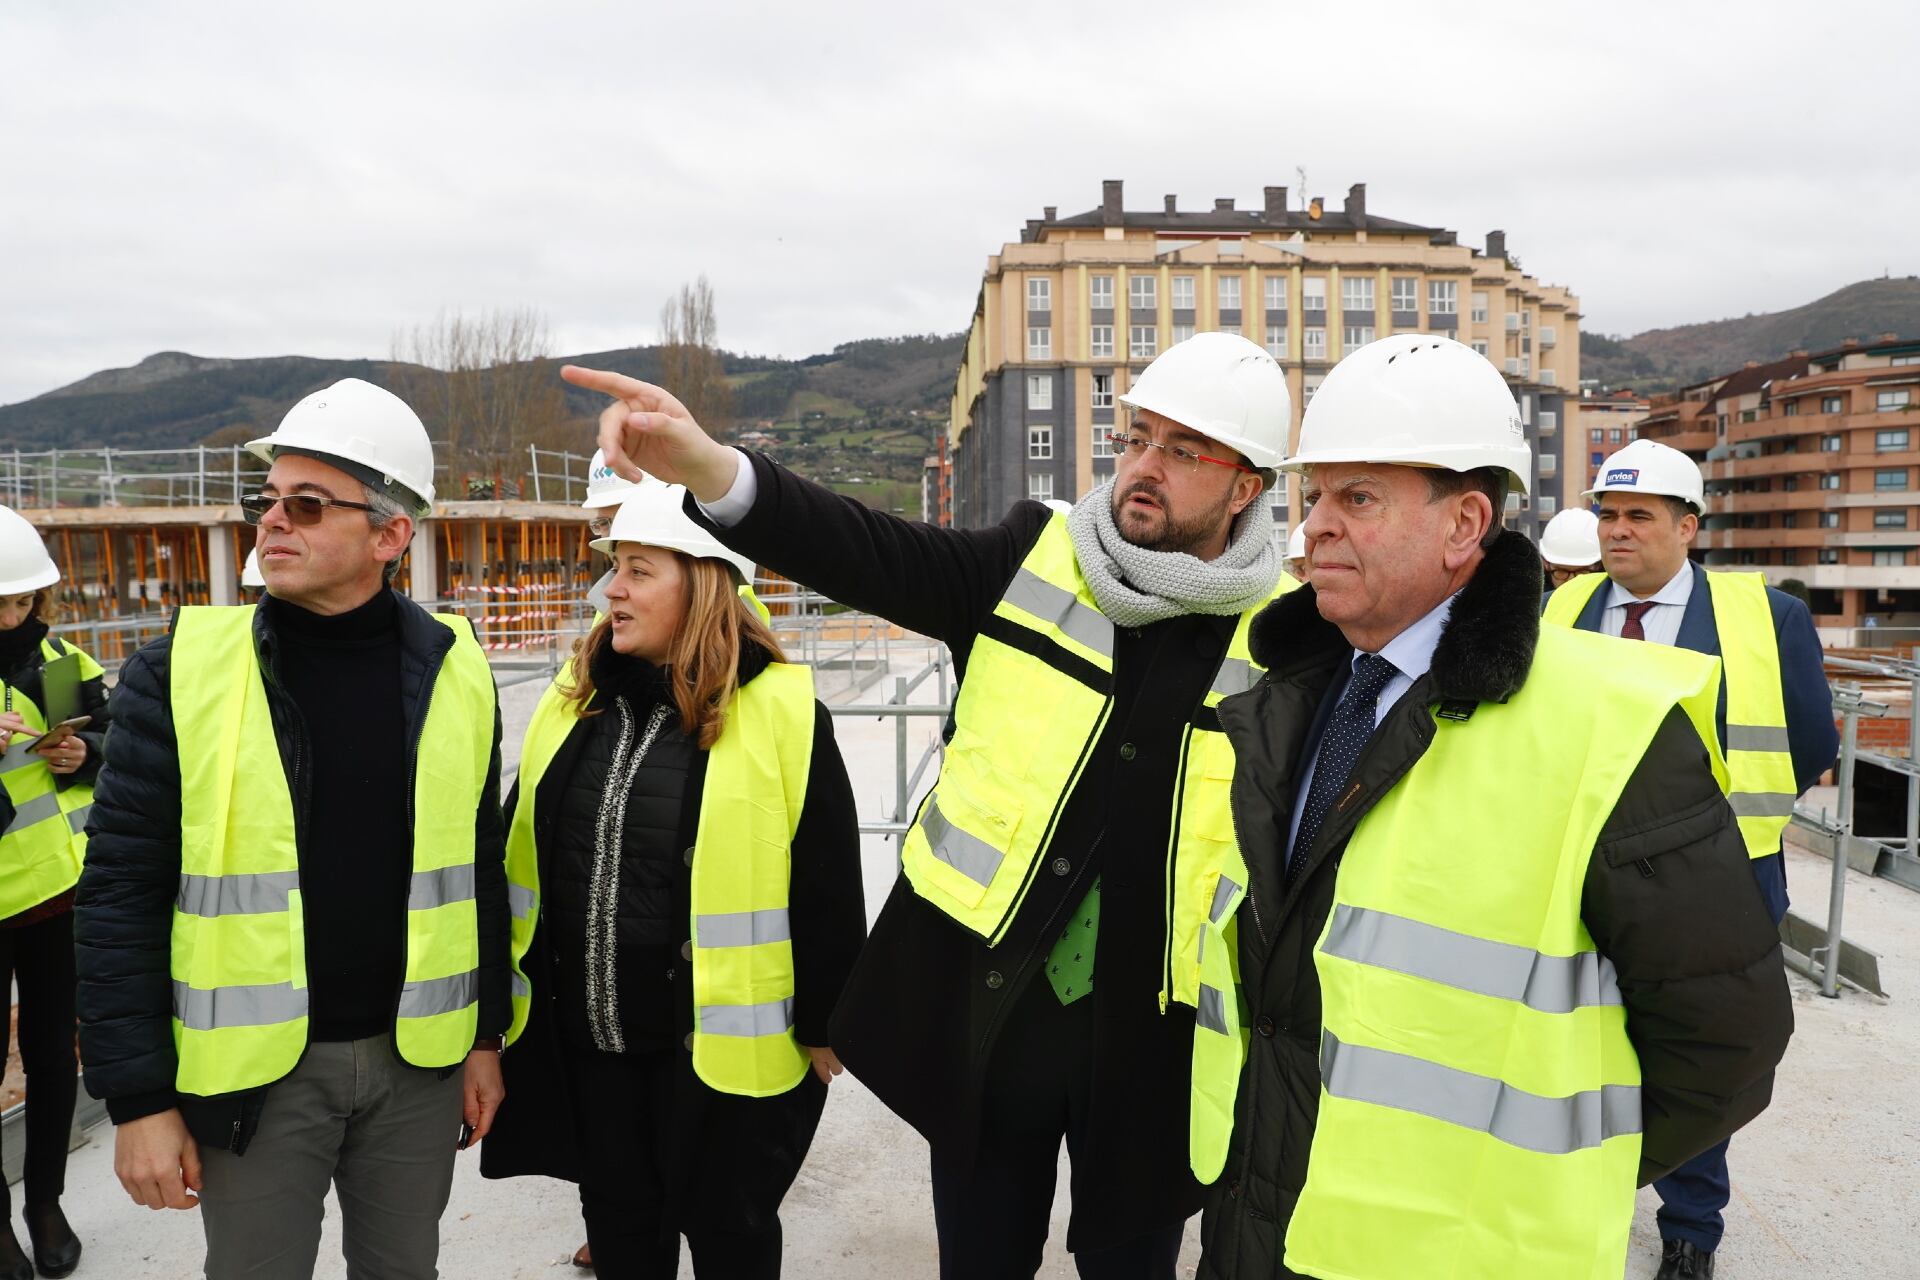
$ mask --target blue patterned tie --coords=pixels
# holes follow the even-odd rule
[[[1399,671],[1391,662],[1375,654],[1361,653],[1356,659],[1349,684],[1330,716],[1321,745],[1287,867],[1290,878],[1345,787],[1356,760],[1374,730],[1377,701],[1382,690]]]

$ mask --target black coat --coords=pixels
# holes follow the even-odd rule
[[[104,1100],[115,1124],[178,1106],[198,1141],[239,1152],[250,1142],[268,1086],[212,1097],[175,1094],[177,1058],[172,1031],[171,929],[181,870],[181,780],[171,704],[170,634],[144,645],[123,667],[113,700],[114,719],[87,829],[89,849],[77,892],[75,925],[80,1049],[88,1092]],[[500,1035],[510,1020],[509,919],[499,798],[499,718],[496,710],[491,764],[473,822],[480,965],[478,1035]],[[453,633],[412,601],[395,593],[409,777],[436,676],[453,643]],[[298,710],[275,676],[278,640],[270,624],[271,610],[256,610],[253,636],[284,770],[294,799],[296,844],[303,865],[310,854],[306,839],[307,779],[300,765],[306,736]]]
[[[833,1046],[845,1064],[956,1167],[971,1164],[980,1133],[982,1087],[1000,1028],[1095,876],[1102,876],[1101,914],[1092,991],[1094,1039],[1086,1149],[1077,1157],[1069,1249],[1101,1247],[1180,1222],[1198,1209],[1202,1191],[1188,1170],[1188,1109],[1193,1013],[1184,1005],[1159,1010],[1167,845],[1182,734],[1225,654],[1236,618],[1191,615],[1116,633],[1114,706],[1059,819],[1043,865],[1000,944],[992,947],[916,895],[904,877],[896,880],[834,1019]],[[753,508],[737,525],[714,531],[731,548],[832,598],[947,643],[963,680],[974,637],[992,626],[991,612],[1052,514],[1038,502],[1021,502],[995,527],[949,530],[878,513],[753,455],[758,490]],[[713,529],[690,500],[688,513]]]
[[[1539,634],[1537,553],[1522,535],[1506,532],[1456,601],[1429,670],[1393,705],[1354,765],[1354,800],[1329,814],[1290,882],[1282,877],[1283,850],[1311,727],[1354,652],[1336,628],[1319,617],[1311,588],[1284,597],[1256,618],[1250,645],[1268,672],[1254,689],[1222,701],[1219,716],[1238,753],[1232,800],[1237,829],[1269,835],[1245,848],[1251,894],[1238,916],[1243,990],[1252,1031],[1226,1170],[1208,1195],[1200,1275],[1211,1280],[1260,1280],[1294,1275],[1283,1264],[1285,1229],[1304,1184],[1320,1094],[1321,1002],[1312,952],[1330,911],[1338,862],[1357,823],[1417,761],[1434,737],[1433,706],[1505,700],[1526,680]],[[1676,708],[1657,734],[1620,796],[1595,848],[1583,890],[1582,917],[1600,952],[1614,963],[1643,1077],[1642,1185],[1729,1135],[1764,1110],[1794,1021],[1778,941],[1749,868],[1745,846],[1690,720]]]
[[[795,974],[794,1033],[801,1044],[822,1047],[828,1043],[828,1020],[860,951],[865,932],[857,815],[851,787],[826,708],[816,705],[811,765],[801,818],[792,844],[789,904]],[[600,1181],[619,1172],[585,1169],[575,1127],[577,1116],[595,1114],[593,1099],[573,1099],[562,1054],[581,1052],[562,1035],[557,1014],[555,934],[544,911],[523,964],[534,993],[528,1023],[503,1060],[507,1097],[482,1148],[482,1175],[495,1178],[537,1174],[573,1181]],[[591,720],[577,721],[540,780],[535,835],[542,886],[550,884],[559,826],[566,822],[571,777],[592,734]],[[679,799],[675,849],[692,851],[698,826],[708,755],[689,742],[684,794]],[[671,989],[673,1053],[692,1028],[691,965],[679,962],[660,976]],[[714,1094],[688,1072],[681,1081],[683,1133],[698,1134],[697,1111],[709,1105]],[[676,856],[671,909],[684,940],[691,914],[689,863]],[[770,1119],[767,1131],[810,1137],[813,1126]],[[651,914],[654,908],[643,895],[621,900],[620,914]],[[508,820],[520,798],[517,781],[508,801]],[[743,662],[742,675],[756,674],[765,663]],[[661,732],[684,736],[676,716]],[[785,1095],[756,1102],[778,1104]],[[808,1102],[817,1116],[818,1097]]]

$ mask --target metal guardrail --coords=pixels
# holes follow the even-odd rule
[[[1833,690],[1833,706],[1842,716],[1841,750],[1837,771],[1837,818],[1831,819],[1823,812],[1815,813],[1796,803],[1793,822],[1833,837],[1833,852],[1825,942],[1807,952],[1808,976],[1817,977],[1823,997],[1837,998],[1843,946],[1842,931],[1849,845],[1854,820],[1855,770],[1860,754],[1857,748],[1859,718],[1885,716],[1888,706],[1861,697],[1858,688],[1842,685]],[[1913,793],[1910,785],[1909,792],[1911,822]]]

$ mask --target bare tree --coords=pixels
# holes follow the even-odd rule
[[[548,359],[549,335],[544,316],[529,308],[468,314],[443,311],[433,323],[394,336],[389,374],[393,390],[418,411],[434,439],[446,441],[447,497],[464,497],[470,487],[503,472],[516,473],[523,467],[525,444],[547,433],[567,416],[562,386]]]
[[[712,287],[703,273],[692,284],[686,284],[663,306],[661,316],[661,383],[687,406],[693,417],[712,435],[722,439],[730,437],[732,400],[717,342],[717,318]]]

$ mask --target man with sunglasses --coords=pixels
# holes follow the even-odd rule
[[[271,468],[260,491],[242,499],[268,592],[258,606],[182,608],[169,635],[146,646],[123,667],[92,815],[75,919],[85,1083],[117,1123],[115,1171],[132,1199],[150,1208],[201,1208],[209,1277],[309,1276],[315,1264],[327,1189],[338,1191],[349,1274],[431,1278],[457,1143],[484,1135],[502,1096],[498,1050],[510,1017],[509,907],[498,796],[499,722],[492,674],[466,620],[428,613],[388,585],[434,495],[432,449],[419,418],[394,395],[350,378],[300,400],[271,435],[248,444]]]
[[[1188,1086],[1198,982],[1178,958],[1206,915],[1221,865],[1236,843],[1225,798],[1233,763],[1211,705],[1259,676],[1245,649],[1250,616],[1294,581],[1284,575],[1262,491],[1284,452],[1292,414],[1285,375],[1266,351],[1238,336],[1209,332],[1167,349],[1120,397],[1132,421],[1116,438],[1115,475],[1063,515],[1023,500],[992,528],[953,530],[895,519],[708,438],[669,392],[620,375],[568,368],[568,380],[616,397],[602,418],[601,446],[616,471],[686,483],[699,519],[731,547],[819,592],[948,643],[962,675],[941,776],[902,845],[902,870],[833,1021],[833,1046],[843,1062],[930,1142],[941,1276],[979,1280],[1034,1276],[1042,1260],[1063,1137],[1071,1154],[1073,1211],[1066,1241],[1082,1277],[1172,1278],[1185,1221],[1200,1207],[1201,1188],[1188,1170]]]

